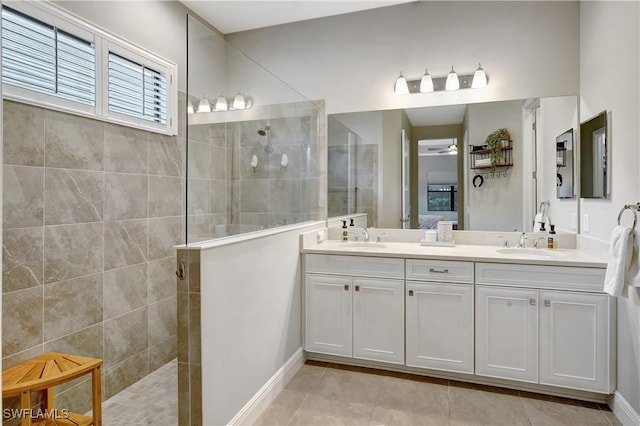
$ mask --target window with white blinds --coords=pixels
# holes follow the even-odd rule
[[[40,105],[102,120],[167,134],[176,134],[177,92],[173,77],[176,73],[176,65],[70,14],[60,7],[50,2],[14,2],[10,7],[2,5],[2,73],[3,93],[6,98]]]
[[[166,73],[159,72],[109,51],[108,62],[108,110],[130,116],[163,124],[167,124],[167,78]]]
[[[92,106],[96,104],[95,94],[96,90],[95,48],[92,43],[5,6],[2,6],[2,83],[42,93],[61,97],[68,100]]]

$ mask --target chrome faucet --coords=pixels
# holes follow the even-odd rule
[[[518,248],[526,248],[526,241],[528,238],[528,237],[525,232],[522,232],[519,239]]]
[[[370,241],[369,233],[366,227],[364,227],[363,230],[364,238],[364,242],[369,243]]]
[[[504,236],[500,235],[499,237],[498,235],[498,239],[500,239],[504,240],[503,243],[503,247],[505,248],[509,248],[510,246],[508,239],[507,240]]]

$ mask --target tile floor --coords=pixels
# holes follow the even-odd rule
[[[606,405],[584,402],[486,386],[480,386],[445,380],[314,362],[307,362],[257,421],[255,425],[331,425],[345,424],[362,425],[546,425],[620,425],[618,421]]]
[[[165,426],[178,426],[177,367],[177,360],[173,360],[117,394],[103,402],[103,426],[137,426],[142,425]]]

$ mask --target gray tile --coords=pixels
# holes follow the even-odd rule
[[[41,286],[33,288],[14,292],[3,295],[2,300],[2,353],[3,357],[9,356],[28,349],[43,343],[43,290]]]
[[[192,178],[189,178],[187,182],[187,214],[192,215],[202,215],[211,213],[210,209],[209,200],[210,193],[209,186],[209,180]]]
[[[102,307],[103,303],[103,278],[102,273],[46,285],[44,289],[44,340],[50,341],[93,325],[102,321],[103,317]]]
[[[72,412],[78,413],[82,413],[86,412],[92,408],[92,389],[90,380],[85,380],[75,386],[55,394],[55,401],[56,407],[63,407]]]
[[[227,209],[226,194],[227,188],[226,181],[222,180],[210,180],[209,183],[209,204],[209,212],[214,213],[226,213]]]
[[[240,181],[240,211],[247,213],[262,213],[269,212],[269,199],[270,181],[265,179],[260,180],[244,180]]]
[[[44,352],[42,343],[28,349],[9,356],[4,356],[2,360],[2,365],[3,369],[6,369],[33,358],[40,355]],[[6,408],[6,405],[3,407]]]
[[[106,123],[104,133],[105,167],[105,171],[144,174],[148,173],[149,139],[149,132],[144,131],[108,123]]]
[[[191,215],[187,217],[188,243],[192,244],[197,242],[204,241],[214,238],[215,234],[212,228],[212,221],[213,215],[207,214],[202,215]]]
[[[166,218],[157,218],[149,219],[149,260],[159,259],[174,256],[175,252],[174,246],[183,243],[183,238],[182,217],[168,217]]]
[[[44,348],[44,352],[60,352],[102,359],[103,353],[103,326],[101,322],[97,324],[49,342],[45,343]]]
[[[135,219],[148,217],[148,176],[142,175],[111,173],[106,173],[105,178],[105,197],[104,220],[118,220]]]
[[[227,162],[227,149],[223,147],[218,147],[212,146],[211,149],[210,175],[211,179],[225,180],[227,175],[227,164],[232,164]],[[229,154],[231,151],[229,149]]]
[[[375,404],[382,385],[383,377],[375,375],[363,373],[355,371],[341,370],[329,368],[324,373],[317,385],[311,390],[311,394],[319,396],[325,399],[346,402],[371,405]]]
[[[314,365],[304,364],[293,378],[289,381],[285,387],[286,390],[304,393],[310,392],[318,383],[326,370],[326,367]]]
[[[141,263],[136,265],[107,271],[104,274],[103,297],[104,303],[103,318],[106,320],[121,315],[139,308],[147,304],[147,263]]]
[[[31,227],[43,225],[44,208],[44,168],[6,165],[5,164],[3,172],[3,229]]]
[[[50,225],[91,222],[97,222],[102,221],[104,190],[104,173],[78,170],[47,168],[45,174],[45,225]]]
[[[116,364],[145,350],[149,347],[146,337],[148,332],[148,325],[147,308],[145,307],[111,319],[104,321],[105,345],[104,352],[104,363],[105,369],[110,368]]]
[[[301,177],[303,162],[303,148],[299,145],[274,145],[269,155],[269,176],[273,179],[297,179]],[[286,155],[286,166],[282,165],[284,160],[283,155]]]
[[[104,398],[109,398],[141,379],[148,374],[149,368],[149,355],[148,350],[144,350],[124,360],[120,363],[103,371],[105,387],[105,393]]]
[[[191,406],[190,399],[190,387],[189,364],[178,362],[178,409],[179,425],[191,425],[190,416],[190,410]]]
[[[43,228],[32,228],[12,229],[3,231],[3,249],[2,266],[3,270],[2,291],[6,293],[31,287],[42,285],[43,281],[43,252],[44,248],[43,235]]]
[[[373,411],[373,405],[344,401],[326,399],[316,395],[309,394],[298,408],[288,424],[301,425],[361,425],[368,424],[370,418]]]
[[[148,249],[148,219],[142,219],[136,220],[109,222],[104,222],[104,236],[105,240],[104,255],[104,269],[108,270],[130,265],[141,263],[147,261]]]
[[[238,169],[240,178],[241,180],[245,180],[268,179],[270,170],[269,161],[269,154],[265,151],[264,146],[249,146],[247,147],[240,147],[236,165]],[[254,155],[256,156],[257,164],[255,168],[251,166],[251,162]]]
[[[304,393],[301,393],[283,390],[274,400],[253,424],[254,426],[261,425],[286,425],[302,403],[306,396]]]
[[[50,283],[101,272],[103,268],[103,223],[92,223],[90,224],[83,224],[48,226],[44,228],[45,242],[44,261],[45,283]]]
[[[167,339],[149,348],[149,367],[150,371],[156,370],[177,357],[177,335],[173,335]]]
[[[270,181],[270,212],[287,212],[291,213],[300,211],[301,181],[298,179],[276,179]]]
[[[200,259],[201,255],[199,250],[189,250],[188,256],[189,286],[188,291],[192,293],[200,293],[201,281],[201,266]]]
[[[387,408],[375,406],[368,425],[391,425],[440,426],[449,426],[448,412],[446,416],[437,416],[429,414],[422,414],[411,411],[405,411],[397,409]]]
[[[177,342],[178,340],[177,349],[177,357],[179,362],[189,362],[189,294],[184,292],[177,292]]]
[[[199,365],[201,362],[201,339],[202,341],[201,332],[201,301],[200,294],[194,293],[189,293],[189,314],[188,312],[189,319],[189,357],[190,363]]]
[[[94,170],[103,170],[104,150],[103,144],[104,140],[104,122],[58,112],[47,110],[45,118],[45,166],[52,167]]]
[[[39,166],[44,166],[44,121],[45,114],[44,109],[16,102],[8,101],[4,101],[3,118],[3,158],[4,164]]]
[[[453,425],[480,424],[505,425],[530,425],[529,419],[523,404],[517,392],[505,389],[461,384],[449,386],[450,422]]]
[[[211,146],[208,144],[200,143],[190,140],[188,148],[188,174],[189,178],[194,178],[211,179],[211,174],[210,160],[211,154]]]
[[[152,133],[149,138],[149,173],[154,175],[179,176],[183,176],[183,148],[182,143],[178,138]]]
[[[240,217],[239,224],[242,225],[253,225],[261,229],[265,228],[269,228],[270,224],[270,220],[272,215],[268,213],[240,213]]]
[[[188,258],[189,254],[189,250],[183,249],[177,249],[175,257],[176,257],[174,266],[176,271],[180,268],[180,264],[182,263],[182,267],[184,271],[184,279],[179,279],[176,275],[176,283],[177,291],[188,292],[189,262]]]
[[[436,419],[440,419],[440,423],[448,423],[449,411],[448,381],[436,379],[407,380],[403,378],[383,377],[381,386],[376,405],[385,409],[394,410],[408,414],[410,419],[430,419],[437,423]],[[394,411],[380,412],[383,419],[390,415],[393,419]]]
[[[148,329],[149,347],[161,343],[177,333],[177,303],[176,296],[174,296],[155,303],[149,304],[148,311]]]
[[[183,212],[182,207],[183,185],[183,179],[179,177],[149,176],[149,217],[180,216]]]
[[[596,403],[593,403],[524,392],[519,392],[531,425],[566,425],[570,424],[575,425],[609,425],[609,422]]]
[[[191,410],[190,415],[192,424],[198,425],[202,425],[202,375],[200,366],[194,365],[193,364],[189,366],[190,380],[190,384]]]
[[[176,262],[174,257],[168,257],[168,258],[151,261],[148,264],[149,269],[148,290],[149,303],[151,303],[176,295]]]

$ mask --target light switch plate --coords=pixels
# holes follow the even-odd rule
[[[586,233],[589,233],[590,231],[590,215],[586,213],[584,213],[583,216],[582,227],[582,231]]]

